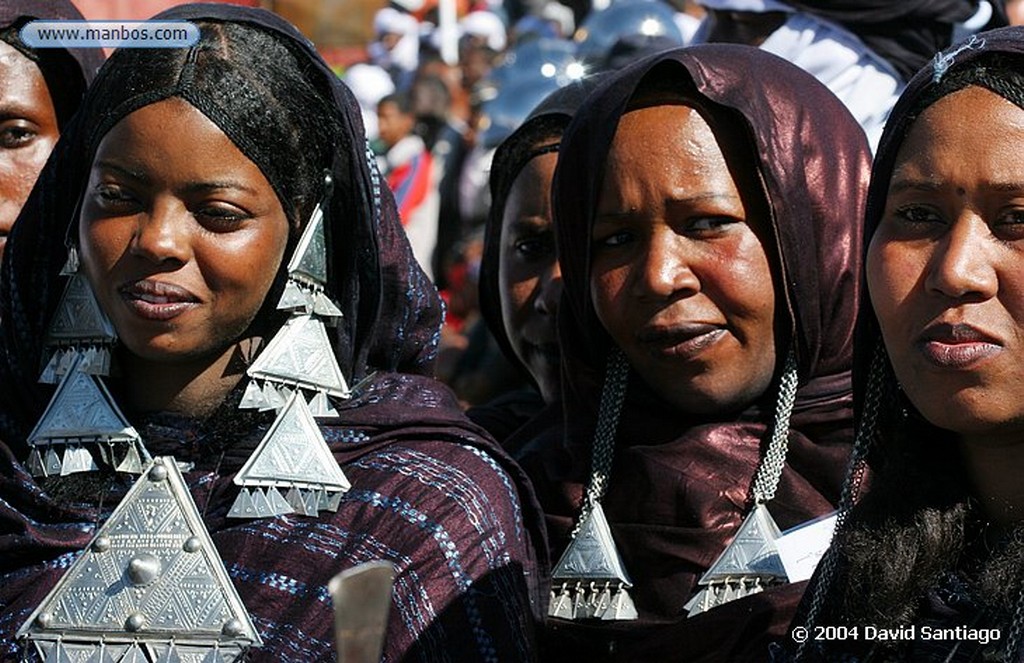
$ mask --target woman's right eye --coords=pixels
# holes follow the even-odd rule
[[[942,223],[942,218],[931,208],[927,206],[918,204],[903,205],[895,210],[894,215],[900,221],[911,224],[921,224]]]
[[[623,246],[629,243],[633,238],[633,233],[627,230],[621,230],[595,237],[594,244],[598,247],[614,248]]]
[[[112,211],[122,211],[134,205],[136,202],[133,196],[125,189],[119,186],[113,185],[101,185],[96,188],[94,194],[94,199],[102,209]]]

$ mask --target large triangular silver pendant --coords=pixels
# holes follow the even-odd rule
[[[300,387],[313,391],[321,391],[337,397],[348,398],[351,392],[336,359],[324,324],[315,317],[308,315],[297,315],[287,321],[259,355],[246,373],[251,377]]]
[[[116,333],[110,320],[99,306],[89,282],[83,274],[71,274],[48,331],[47,345],[110,345],[116,341]]]
[[[637,618],[637,612],[627,591],[632,585],[611,534],[611,530],[599,502],[595,502],[592,509],[556,565],[552,575],[552,591],[549,616],[570,619],[632,620]]]
[[[150,661],[173,646],[188,649],[195,659],[216,651],[227,661],[238,659],[247,648],[263,644],[232,583],[172,457],[154,459],[83,552],[16,634],[37,643],[51,655],[61,649],[100,658],[106,653],[118,660]]]
[[[780,530],[764,504],[758,504],[742,522],[734,538],[698,582],[703,588],[684,606],[691,617],[722,604],[757,593],[770,586],[787,583],[788,578],[774,542],[781,536]]]
[[[64,375],[44,413],[27,438],[33,448],[33,461],[46,455],[51,461],[43,463],[30,462],[37,476],[63,475],[97,469],[92,456],[104,458],[120,471],[138,473],[142,471],[141,463],[150,460],[138,433],[125,418],[101,380],[77,369],[82,359],[78,358]],[[124,465],[126,459],[139,458],[138,463]],[[90,447],[97,454],[89,454]],[[52,459],[61,458],[59,462]]]
[[[229,517],[254,518],[282,515],[294,512],[315,517],[321,509],[337,508],[335,497],[351,487],[323,437],[313,416],[301,394],[293,393],[256,449],[236,475],[234,481],[242,490],[229,513]]]

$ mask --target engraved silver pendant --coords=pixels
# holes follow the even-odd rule
[[[237,661],[246,649],[263,644],[229,577],[173,458],[161,457],[153,460],[82,554],[16,633],[34,644],[42,660],[46,661]]]
[[[552,574],[552,586],[548,616],[572,620],[591,619],[614,620],[635,620],[638,614],[628,591],[632,584],[613,540],[610,528],[599,502],[595,502],[577,534],[560,558]]]
[[[734,538],[699,581],[702,588],[684,607],[691,617],[728,602],[758,593],[771,586],[788,583],[788,578],[774,542],[782,535],[765,504],[758,504],[742,522]]]
[[[236,475],[233,482],[242,488],[228,515],[237,518],[260,518],[294,513],[316,517],[321,510],[337,511],[342,494],[350,488],[350,484],[334,457],[322,435],[312,413],[300,393],[293,393],[256,449]]]
[[[27,438],[32,449],[26,465],[35,476],[61,476],[98,469],[97,458],[120,471],[139,474],[150,459],[138,433],[126,419],[100,378],[78,369],[84,360],[81,356],[75,356],[60,382],[44,413]]]
[[[247,371],[248,376],[258,382],[257,388],[262,389],[266,381],[343,398],[349,398],[351,391],[334,354],[326,329],[321,321],[311,315],[297,315],[287,321],[257,357]],[[259,398],[252,387],[248,387],[240,407],[280,407],[267,402],[273,397]]]
[[[112,323],[100,307],[90,285],[84,275],[72,272],[47,333],[46,345],[55,349],[39,380],[46,383],[55,383],[68,370],[72,358],[81,353],[87,361],[79,369],[97,375],[108,375],[110,367],[110,351],[117,339]]]

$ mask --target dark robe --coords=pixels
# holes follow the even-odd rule
[[[788,455],[776,496],[767,505],[781,529],[788,528],[831,511],[836,504],[852,439],[850,368],[855,305],[858,300],[861,235],[858,224],[868,177],[869,153],[860,128],[835,97],[812,77],[774,56],[746,46],[709,45],[668,52],[640,62],[605,81],[585,102],[564,137],[554,187],[555,219],[565,293],[559,311],[563,369],[563,405],[545,412],[511,441],[537,490],[548,523],[553,561],[564,551],[588,479],[600,388],[611,341],[595,314],[589,294],[591,229],[603,176],[602,167],[624,108],[644,76],[674,77],[683,96],[699,104],[706,117],[741,124],[763,190],[755,193],[768,203],[775,246],[765,246],[773,267],[781,325],[776,344],[781,363],[787,344],[795,348],[800,384],[790,425]],[[620,622],[571,622],[550,619],[542,645],[545,659],[648,661],[685,660],[764,660],[770,640],[783,636],[804,584],[785,585],[687,619],[683,605],[696,593],[698,580],[730,542],[752,505],[751,489],[774,414],[777,385],[742,412],[700,418],[675,411],[631,372],[608,490],[602,502],[614,538],[634,585],[631,591],[640,619]]]
[[[481,429],[464,418],[451,391],[430,377],[437,348],[442,308],[437,292],[415,262],[396,213],[394,200],[368,155],[358,104],[296,29],[271,13],[214,4],[174,8],[161,17],[245,22],[274,34],[308,65],[308,75],[323,91],[344,135],[332,172],[337,188],[326,213],[328,240],[328,288],[346,316],[331,333],[340,367],[352,383],[366,378],[351,400],[337,401],[338,418],[320,420],[323,436],[352,485],[336,513],[244,520],[225,518],[238,489],[231,480],[269,427],[274,416],[236,409],[244,382],[205,421],[164,414],[127,414],[153,455],[168,454],[195,465],[184,476],[230,577],[263,640],[248,661],[327,661],[335,658],[328,580],[340,571],[370,560],[390,560],[397,568],[383,661],[525,661],[533,659],[533,623],[544,602],[536,587],[540,575],[533,547],[543,548],[543,526],[522,473]],[[66,255],[65,238],[78,219],[74,209],[84,186],[94,148],[106,129],[130,111],[169,96],[184,96],[220,126],[275,185],[282,168],[293,168],[254,137],[277,128],[226,123],[217,102],[191,90],[157,90],[125,61],[137,56],[118,51],[103,68],[82,110],[62,137],[9,240],[0,293],[0,491],[0,660],[21,660],[14,633],[86,546],[125,488],[126,479],[102,478],[68,496],[55,478],[44,488],[25,471],[26,435],[49,401],[54,387],[37,383],[46,330],[65,283],[59,272]],[[272,302],[258,316],[254,324],[281,325]],[[283,268],[268,300],[283,283]]]

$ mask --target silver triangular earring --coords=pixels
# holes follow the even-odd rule
[[[86,277],[80,273],[77,249],[71,246],[61,274],[69,278],[47,333],[47,345],[52,354],[40,378],[41,383],[58,383],[55,393],[29,438],[32,449],[25,465],[34,476],[58,476],[99,470],[101,462],[121,472],[139,474],[150,458],[137,431],[129,424],[108,391],[101,377],[109,374],[112,350],[117,340],[115,329],[101,308]]]
[[[338,507],[332,497],[348,490],[351,486],[326,443],[313,416],[301,395],[295,392],[291,397],[256,449],[236,475],[234,483],[243,487],[229,513],[229,517],[248,518],[268,517],[297,512],[307,515],[317,515],[322,508]],[[280,490],[286,490],[288,495],[282,498]]]
[[[73,358],[79,355],[83,360],[79,370],[95,375],[109,375],[111,360],[111,351],[117,339],[113,325],[99,305],[91,286],[85,276],[79,272],[79,261],[76,247],[70,246],[68,258],[61,272],[68,280],[47,333],[46,345],[52,354],[40,378],[43,383],[55,383],[66,373]]]
[[[690,617],[722,604],[760,592],[769,587],[787,583],[789,579],[781,560],[775,542],[782,533],[765,505],[774,497],[784,467],[788,444],[789,424],[798,385],[798,372],[795,354],[791,349],[788,354],[779,389],[771,438],[768,448],[755,476],[753,489],[754,507],[745,517],[733,539],[699,581],[700,591],[684,606]]]
[[[179,642],[178,650],[189,660],[197,660],[213,651],[228,655],[225,660],[237,661],[248,648],[263,644],[226,571],[173,458],[155,458],[94,537],[89,547],[74,563],[16,633],[37,644],[47,660],[59,660],[73,648],[79,655],[69,661],[117,654],[117,660],[152,660],[146,653],[154,650],[165,655]],[[107,649],[112,642],[127,647],[122,653]],[[187,596],[177,589],[185,581],[190,588]]]
[[[552,617],[571,619],[635,620],[639,617],[628,590],[632,585],[614,541],[600,501],[606,490],[614,456],[615,438],[628,380],[629,365],[623,353],[617,350],[609,356],[600,402],[590,478],[579,518],[568,545],[554,570],[548,614]]]
[[[337,510],[343,493],[351,486],[333,456],[315,421],[315,416],[338,416],[330,398],[349,398],[352,392],[338,363],[322,317],[337,318],[342,313],[325,292],[328,270],[324,217],[330,198],[332,181],[326,173],[324,187],[325,193],[306,226],[288,263],[288,280],[278,308],[291,311],[291,316],[247,369],[249,380],[238,407],[278,411],[277,417],[261,443],[236,475],[235,483],[242,487],[228,515],[237,518],[262,518],[292,513],[315,517],[323,510]]]

